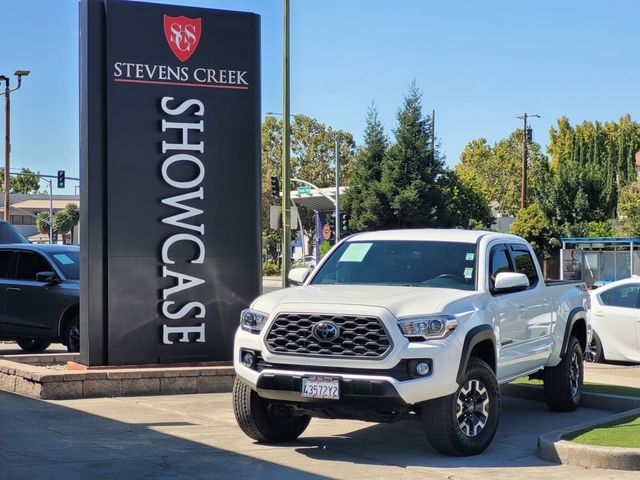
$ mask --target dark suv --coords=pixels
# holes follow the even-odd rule
[[[63,342],[71,353],[79,351],[79,246],[21,244],[0,244],[0,340],[15,340],[22,349],[29,352],[43,351],[53,342]]]

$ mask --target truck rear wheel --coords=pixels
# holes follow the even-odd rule
[[[455,394],[425,402],[422,407],[422,419],[427,437],[432,446],[441,453],[456,456],[465,456],[478,454],[485,450],[493,440],[498,424],[500,408],[500,394],[498,384],[494,373],[487,363],[478,358],[472,357],[469,362],[463,379]]]
[[[543,371],[544,391],[545,399],[550,409],[556,411],[573,411],[578,407],[582,396],[584,374],[583,355],[582,349],[580,343],[577,338],[572,336],[569,341],[566,352],[561,362],[555,367],[546,367]]]
[[[236,420],[242,431],[251,438],[260,442],[268,442],[272,443],[290,441],[299,437],[306,429],[310,421],[310,417],[305,415],[295,416],[284,406],[270,402],[262,398],[246,384],[236,377],[233,388],[233,407]]]

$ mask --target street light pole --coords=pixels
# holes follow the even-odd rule
[[[523,115],[518,117],[523,120],[523,134],[522,157],[522,166],[521,189],[521,193],[520,208],[522,209],[526,208],[527,200],[527,177],[528,163],[527,159],[528,153],[528,142],[527,119],[531,117],[540,118],[542,116],[535,114],[527,114],[526,111]]]
[[[339,243],[340,237],[341,224],[340,211],[340,195],[339,191],[340,187],[340,177],[339,166],[340,162],[339,145],[339,141],[336,135],[335,142],[335,199],[335,244]]]
[[[282,240],[282,282],[281,284],[284,289],[288,286],[288,275],[290,267],[290,239],[291,235],[289,218],[290,200],[290,98],[289,94],[290,80],[289,24],[289,15],[290,11],[289,0],[284,0],[283,50],[283,112],[282,161],[282,224],[283,229]]]
[[[5,153],[4,178],[4,220],[8,222],[10,221],[10,98],[9,77],[0,78],[0,80],[4,78],[5,84]]]
[[[0,74],[0,82],[5,81],[5,89],[3,94],[5,97],[5,154],[4,177],[4,220],[10,222],[10,153],[11,149],[10,138],[10,94],[14,91],[18,90],[21,86],[22,76],[26,76],[31,72],[24,70],[17,70],[14,74],[17,78],[18,82],[17,86],[13,89],[10,88],[10,82],[9,77]]]

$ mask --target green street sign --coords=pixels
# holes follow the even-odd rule
[[[300,195],[307,195],[311,194],[311,188],[312,187],[304,185],[306,186],[301,186],[297,188],[297,193]]]

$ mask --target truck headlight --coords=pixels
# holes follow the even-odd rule
[[[453,330],[457,327],[457,321],[455,317],[450,315],[426,315],[426,316],[407,318],[398,320],[398,324],[404,336],[408,338],[417,338],[426,340],[437,339],[443,339],[449,336]]]
[[[240,315],[240,324],[242,329],[249,331],[253,333],[257,333],[261,331],[264,326],[268,317],[265,313],[250,309],[243,309]]]

